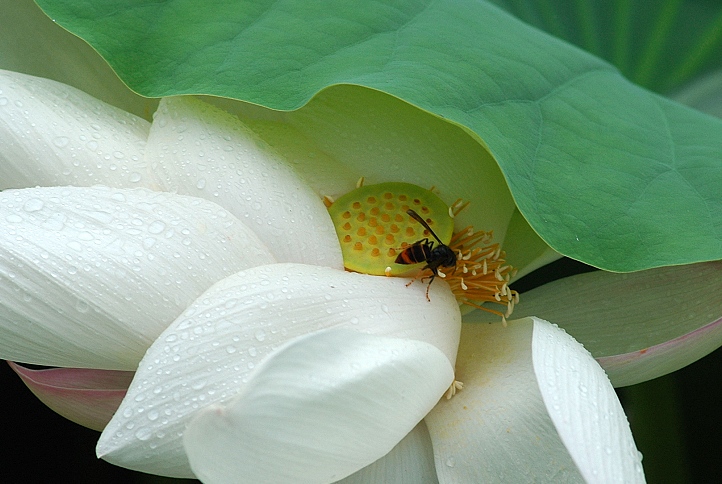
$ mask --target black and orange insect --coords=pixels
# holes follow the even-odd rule
[[[415,242],[403,250],[395,259],[395,263],[405,265],[426,262],[426,266],[421,270],[430,269],[432,273],[426,292],[426,297],[429,301],[429,288],[435,277],[439,275],[439,267],[456,267],[457,257],[451,248],[443,243],[429,226],[426,221],[413,210],[409,209],[406,213],[420,223],[437,241],[438,245],[434,247],[434,241],[424,238]]]

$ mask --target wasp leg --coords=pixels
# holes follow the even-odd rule
[[[430,303],[430,298],[429,294],[430,286],[437,274],[433,274],[430,276],[420,276],[426,268],[425,268],[418,272],[416,276],[408,282],[405,286],[408,287],[412,284],[418,279],[423,283],[427,279],[429,279],[429,282],[427,286],[426,293],[426,298]]]
[[[429,277],[429,280],[430,278],[426,291],[426,298],[429,303],[430,301],[429,292],[431,284],[433,281],[435,277],[435,274]],[[422,282],[423,280],[425,278],[422,278]]]
[[[417,280],[421,280],[419,281],[424,282],[424,279],[426,279],[426,277],[419,277],[419,275],[417,275],[406,284],[405,286],[408,287],[416,281]]]

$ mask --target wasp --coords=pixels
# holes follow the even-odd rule
[[[430,269],[432,273],[426,292],[426,297],[430,302],[429,293],[429,288],[435,277],[439,275],[439,267],[456,267],[457,258],[451,248],[443,243],[429,226],[426,221],[413,210],[409,209],[406,213],[420,223],[437,241],[438,245],[434,247],[434,241],[424,238],[412,244],[404,249],[395,259],[395,263],[404,265],[426,262],[426,266],[421,270]]]

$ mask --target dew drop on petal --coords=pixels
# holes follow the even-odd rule
[[[62,148],[66,147],[69,143],[69,138],[65,136],[58,136],[53,139],[53,143],[56,147],[61,148]]]
[[[23,209],[27,212],[33,212],[37,211],[42,210],[44,206],[44,203],[41,199],[32,198],[27,200],[23,206]]]
[[[165,230],[166,225],[163,221],[159,220],[157,220],[153,222],[148,226],[148,232],[154,234],[159,234]]]
[[[149,428],[145,427],[142,427],[136,431],[135,435],[138,440],[144,441],[148,440],[152,436],[152,432]]]

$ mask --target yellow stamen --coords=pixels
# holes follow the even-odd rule
[[[445,395],[447,400],[451,399],[454,395],[455,396],[458,391],[462,390],[464,386],[463,382],[456,380],[454,380],[447,391]]]
[[[506,319],[510,316],[519,300],[519,294],[508,286],[511,277],[515,274],[516,270],[506,263],[505,256],[499,245],[491,243],[493,236],[491,232],[480,231],[476,232],[470,227],[466,227],[453,235],[448,245],[457,255],[456,268],[451,271],[445,269],[445,274],[439,273],[449,285],[456,298],[460,303],[498,315],[502,318],[502,323],[506,326]],[[433,274],[429,269],[418,274],[417,278],[428,278]],[[484,302],[502,305],[503,309],[499,310],[484,306]]]

